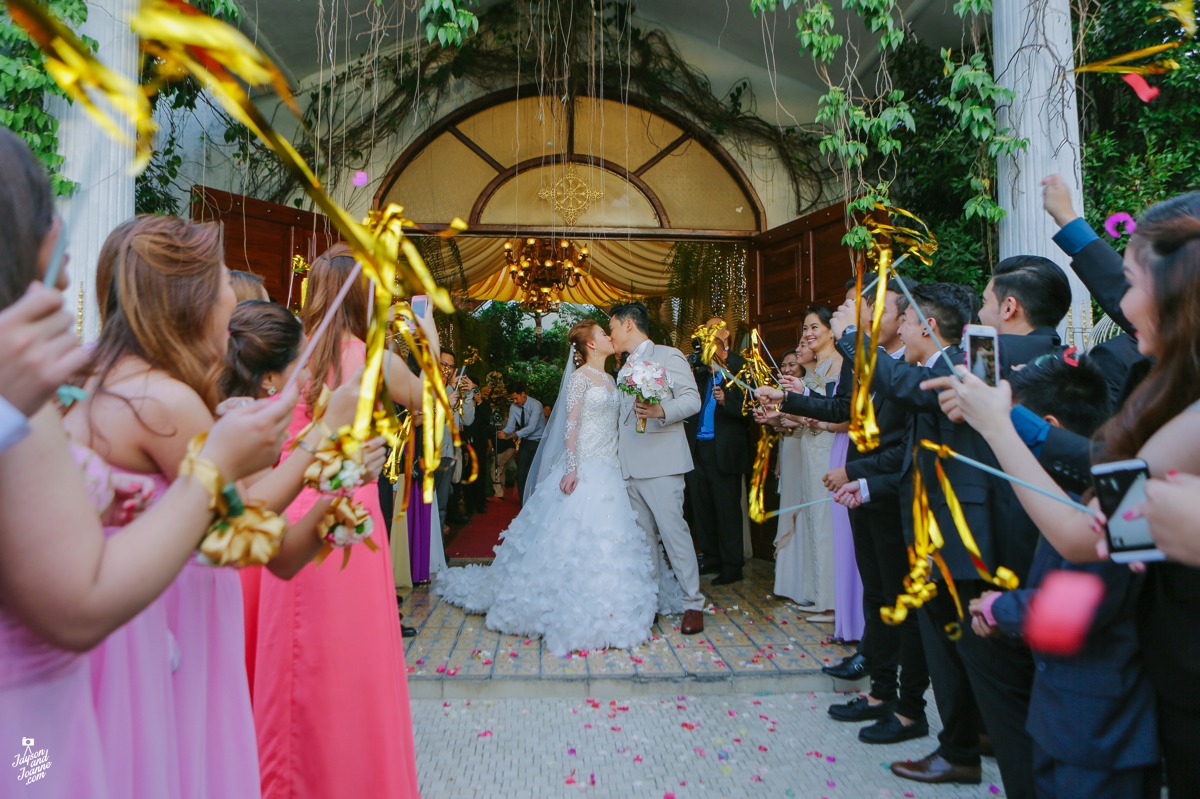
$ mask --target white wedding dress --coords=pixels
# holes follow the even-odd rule
[[[672,572],[665,566],[659,545],[652,554],[647,534],[639,527],[629,501],[616,454],[619,399],[612,377],[584,365],[566,376],[557,406],[565,406],[564,445],[504,535],[491,565],[447,569],[434,577],[433,592],[472,613],[486,613],[487,628],[505,633],[543,637],[550,652],[560,657],[573,650],[632,647],[649,639],[656,611],[665,614],[682,612],[682,592]],[[560,489],[561,478],[572,469],[577,471],[578,485],[569,496]],[[659,558],[660,585],[655,585],[652,557]]]

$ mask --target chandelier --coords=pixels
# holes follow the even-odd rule
[[[589,250],[565,239],[556,241],[548,239],[526,238],[516,243],[504,242],[504,255],[508,266],[510,280],[525,294],[521,305],[532,312],[543,314],[556,310],[561,301],[561,293],[566,289],[576,287],[584,276],[583,268],[589,257]]]

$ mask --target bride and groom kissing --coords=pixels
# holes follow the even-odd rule
[[[649,639],[655,615],[684,612],[679,631],[686,635],[702,632],[704,599],[699,589],[699,570],[690,532],[683,515],[684,475],[694,468],[683,421],[700,411],[701,401],[692,371],[680,350],[650,341],[648,310],[639,302],[613,307],[607,331],[596,321],[584,320],[574,325],[559,395],[531,470],[523,508],[503,536],[492,565],[449,569],[436,575],[433,592],[472,613],[486,613],[487,628],[505,633],[542,637],[551,653],[560,656],[574,650],[633,647]],[[603,365],[617,351],[628,353],[618,380],[635,364],[649,363],[665,371],[667,387],[660,402],[648,403],[620,391]],[[639,419],[645,419],[645,432],[639,432]]]

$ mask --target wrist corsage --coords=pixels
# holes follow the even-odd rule
[[[355,544],[362,542],[372,551],[377,551],[378,547],[371,537],[373,530],[373,521],[370,515],[362,505],[344,496],[339,496],[332,503],[317,526],[317,532],[325,544],[314,560],[318,566],[336,549],[342,549],[343,553],[342,570],[347,564],[351,555],[350,548]]]
[[[180,477],[190,476],[199,481],[210,493],[209,506],[213,513],[213,520],[199,544],[198,560],[207,565],[240,567],[266,564],[278,551],[287,526],[285,521],[258,501],[247,503],[243,501],[234,483],[225,483],[216,466],[209,461],[198,457],[207,435],[202,433],[193,438],[179,470]]]

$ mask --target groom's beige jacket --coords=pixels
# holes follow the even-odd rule
[[[639,359],[662,365],[672,381],[671,395],[662,401],[664,419],[649,419],[644,435],[636,432],[635,398],[622,392],[619,422],[618,457],[624,478],[640,479],[685,474],[694,468],[683,420],[700,412],[701,401],[693,373],[686,359],[678,349],[649,342]]]

